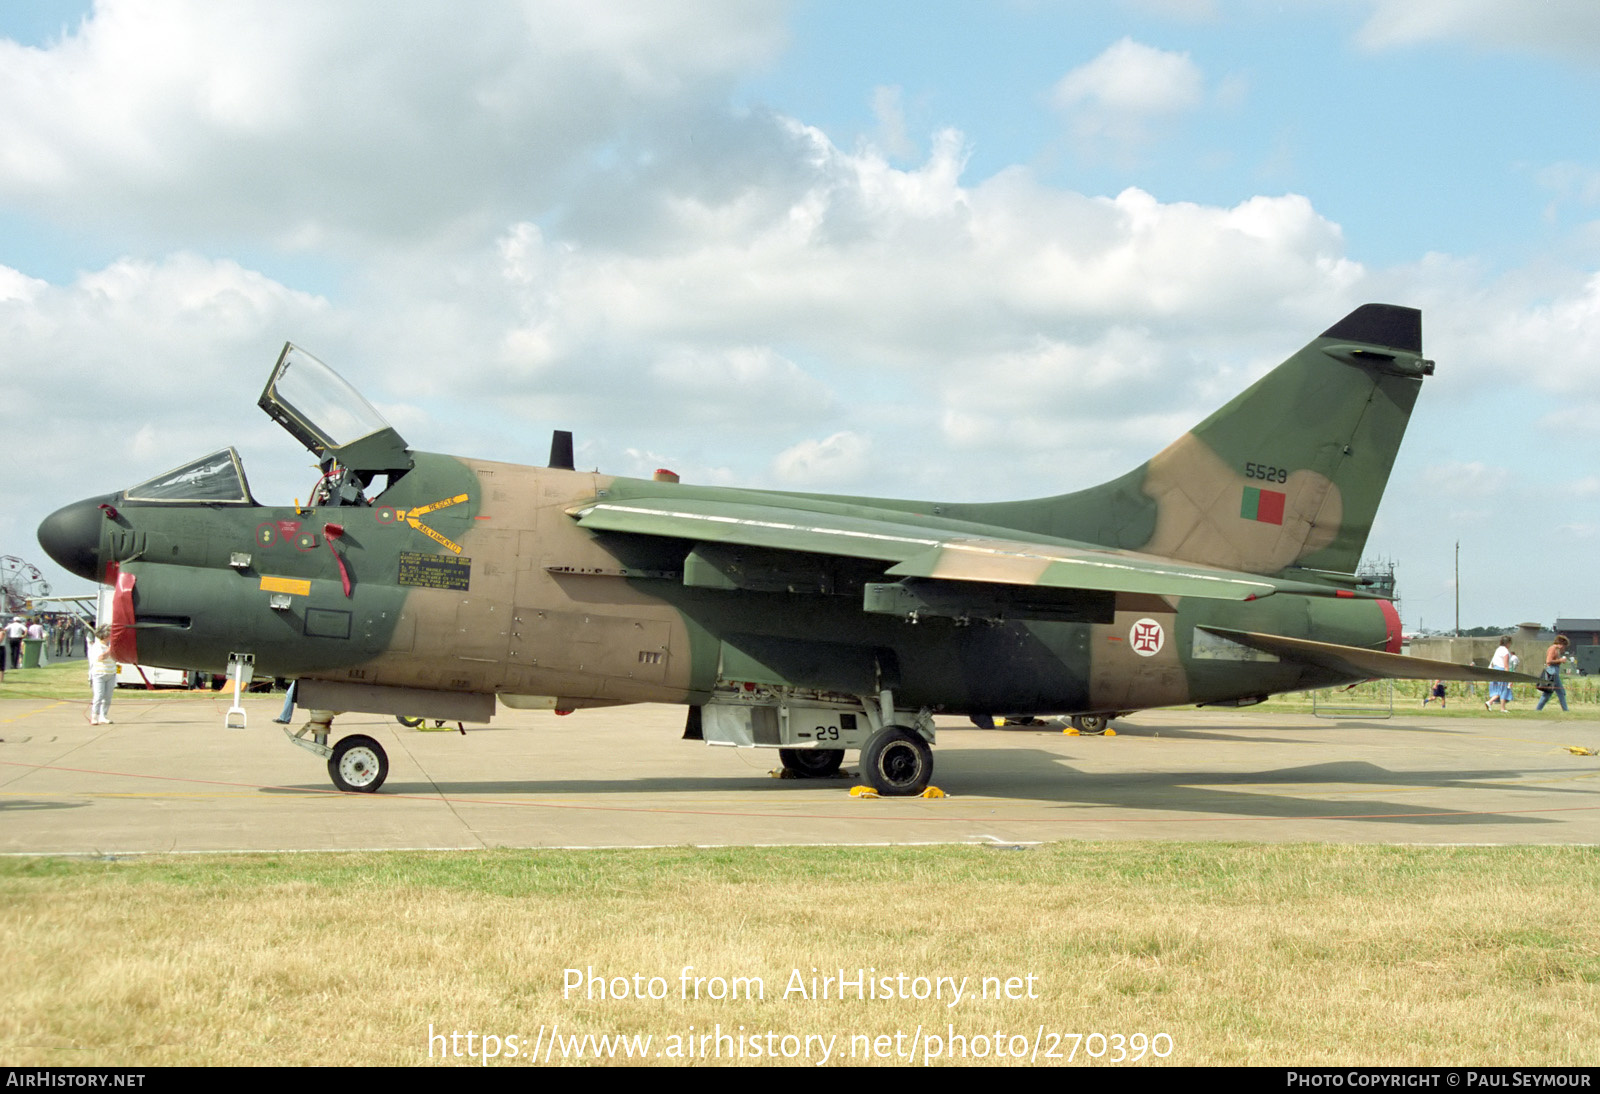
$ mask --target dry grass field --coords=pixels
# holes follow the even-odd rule
[[[8,1065],[411,1064],[536,1062],[680,1062],[907,1063],[1109,1063],[1119,1055],[1143,1064],[1594,1064],[1600,1039],[1600,850],[1568,847],[1466,848],[1085,843],[1031,848],[792,849],[271,855],[123,860],[12,859],[0,863],[0,942],[5,948],[0,1054]],[[812,980],[843,971],[891,997],[812,997]],[[563,991],[568,969],[590,970],[608,985]],[[751,999],[727,999],[737,976]],[[581,1038],[630,1034],[624,1045]],[[898,998],[937,989],[942,998]]]

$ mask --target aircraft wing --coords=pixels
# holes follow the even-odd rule
[[[886,514],[881,518],[700,498],[664,499],[646,498],[586,503],[569,511],[581,526],[595,531],[628,533],[892,562],[886,573],[898,577],[1245,601],[1292,589],[1332,596],[1329,587],[1293,583],[1130,552],[1056,542],[985,535],[918,523],[915,515]]]
[[[1346,675],[1372,678],[1431,679],[1466,681],[1482,680],[1534,684],[1537,678],[1523,674],[1329,643],[1203,625],[1202,630],[1289,661],[1313,664]]]

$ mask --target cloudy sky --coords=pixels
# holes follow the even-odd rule
[[[259,500],[282,505],[311,485],[310,457],[254,407],[281,344],[291,339],[340,369],[421,449],[542,464],[553,427],[575,431],[580,465],[631,475],[671,466],[691,481],[954,499],[1036,496],[1089,485],[1132,468],[1357,304],[1376,300],[1422,307],[1427,354],[1436,360],[1367,549],[1397,562],[1407,628],[1453,625],[1453,545],[1461,543],[1463,625],[1600,615],[1600,146],[1600,3],[1576,0],[1031,0],[781,3],[776,0],[405,0],[30,0],[0,5],[0,394],[9,440],[0,490],[0,551],[42,564],[60,592],[82,584],[45,563],[33,530],[59,504],[123,487],[223,445],[239,447]]]

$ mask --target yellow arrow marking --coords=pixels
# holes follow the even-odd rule
[[[455,554],[460,555],[462,550],[461,546],[430,527],[413,518],[408,518],[407,523],[415,529],[420,531]]]
[[[467,501],[469,496],[467,492],[408,510],[398,508],[394,510],[396,519],[402,520],[414,529],[421,532],[455,554],[460,555],[462,550],[461,546],[417,519],[420,516]]]
[[[464,502],[468,499],[468,494],[465,493],[409,510],[408,516],[417,516],[425,514]]]

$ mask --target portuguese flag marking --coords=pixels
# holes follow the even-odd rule
[[[1245,487],[1243,493],[1241,512],[1243,518],[1282,526],[1286,499],[1285,493],[1249,487]]]

